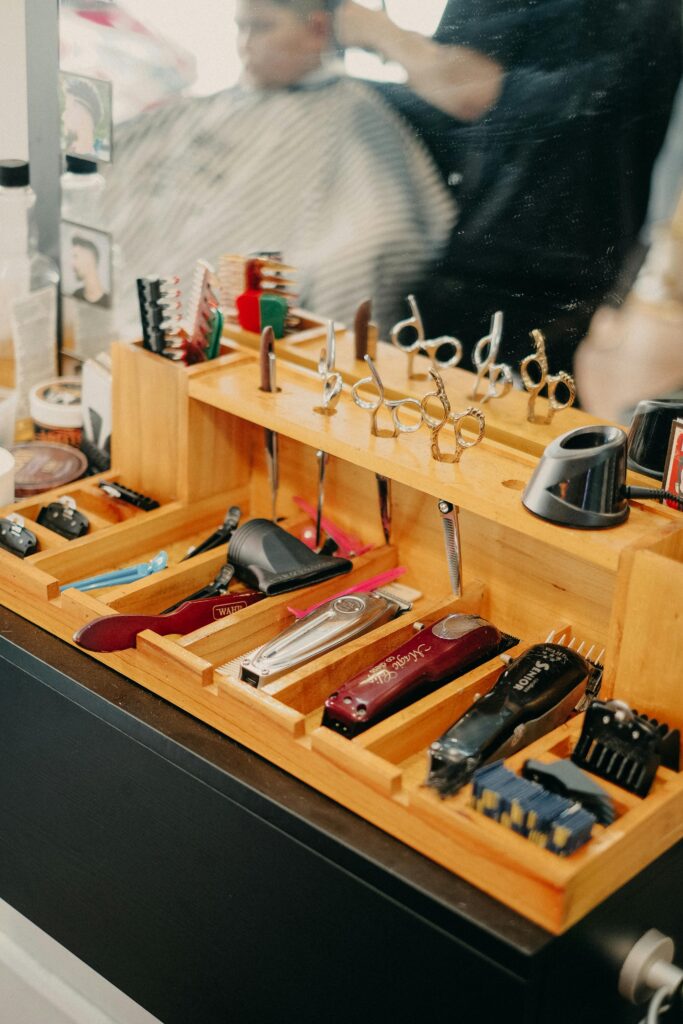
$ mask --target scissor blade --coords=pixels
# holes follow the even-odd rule
[[[392,502],[391,479],[376,473],[377,487],[378,491],[380,515],[385,542],[386,544],[390,544],[392,519]]]
[[[440,501],[438,505],[442,520],[447,562],[451,586],[454,594],[459,598],[462,594],[462,572],[460,552],[460,540],[458,516],[458,507],[447,501]]]
[[[318,450],[315,455],[318,460],[318,484],[317,501],[316,524],[316,532],[315,547],[319,548],[321,543],[322,527],[322,520],[324,497],[324,486],[327,463],[329,456],[323,450]]]

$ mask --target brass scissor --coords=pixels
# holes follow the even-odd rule
[[[529,394],[527,421],[548,424],[552,420],[554,413],[570,407],[575,400],[576,389],[573,377],[563,370],[554,375],[549,374],[549,367],[545,345],[545,337],[540,330],[535,329],[530,333],[535,347],[535,352],[524,358],[520,364],[520,374],[525,387]],[[535,417],[535,402],[540,392],[547,385],[548,391],[548,411],[545,418]],[[567,388],[568,398],[564,403],[556,399],[556,389],[561,384]],[[537,368],[537,379],[528,371],[534,363]]]
[[[326,414],[333,411],[339,399],[343,385],[342,375],[335,370],[336,358],[336,336],[333,322],[329,320],[327,326],[327,345],[321,351],[318,364],[318,373],[323,383],[323,392],[322,409]]]
[[[422,407],[420,402],[416,399],[411,397],[395,400],[386,400],[384,386],[372,358],[366,354],[364,358],[370,370],[371,376],[361,379],[353,385],[352,390],[353,401],[359,407],[371,412],[371,435],[376,436],[387,436],[396,437],[403,433],[413,433],[421,428],[423,420]],[[378,414],[383,405],[391,415],[392,431],[390,435],[382,434],[378,426]],[[414,409],[419,415],[419,420],[415,423],[406,423],[400,419],[400,410],[405,407]],[[360,398],[360,389],[368,386],[374,386],[377,390],[377,397],[372,400]]]
[[[511,367],[507,364],[496,362],[501,343],[503,326],[503,311],[498,311],[492,316],[489,333],[481,338],[476,344],[473,351],[472,359],[477,371],[476,382],[470,397],[477,400],[479,387],[483,377],[488,373],[488,387],[481,400],[483,405],[490,399],[504,397],[511,389],[513,382]]]
[[[414,363],[415,355],[419,352],[423,352],[428,355],[434,369],[452,367],[458,365],[462,358],[463,346],[459,339],[446,335],[433,339],[426,339],[422,320],[414,295],[408,295],[407,300],[411,310],[411,316],[395,324],[391,330],[390,337],[391,343],[396,347],[408,355],[408,377],[413,379]],[[402,341],[401,337],[404,331],[410,329],[415,333],[408,341]]]
[[[426,394],[420,403],[424,422],[430,430],[431,440],[431,456],[437,461],[459,462],[464,450],[478,445],[484,436],[485,418],[481,410],[472,406],[459,413],[453,413],[445,388],[443,380],[437,371],[431,368],[429,372],[436,386],[436,390]],[[441,450],[439,440],[440,431],[447,425],[452,425],[454,432],[454,450],[452,454],[444,454]],[[478,421],[478,434],[470,441],[463,435],[462,428],[464,421],[470,417]],[[432,416],[426,411],[429,398],[435,398],[441,405],[443,414],[439,417]]]

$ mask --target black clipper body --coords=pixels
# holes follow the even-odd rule
[[[0,518],[0,546],[17,557],[24,558],[33,554],[38,550],[38,541],[36,535],[24,525],[23,517],[13,513],[4,518]]]
[[[567,720],[573,711],[582,708],[597,692],[602,673],[601,669],[571,649],[552,643],[542,643],[531,647],[507,666],[490,692],[479,700],[442,736],[432,744],[429,751],[430,769],[426,784],[434,787],[444,796],[455,793],[470,780],[475,770],[490,761],[506,757],[539,738]]]
[[[89,528],[89,521],[85,514],[78,509],[76,503],[72,498],[66,496],[56,500],[41,508],[37,518],[37,522],[68,540],[76,539],[86,534]]]

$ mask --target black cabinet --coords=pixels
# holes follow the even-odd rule
[[[442,1017],[453,1021],[538,1022],[634,1022],[642,1015],[616,996],[617,970],[631,944],[646,928],[659,927],[683,946],[683,913],[675,881],[683,866],[683,844],[668,853],[562,937],[555,938],[232,741],[4,609],[0,613],[0,896],[167,1024],[184,1024],[367,1021],[416,1023]]]

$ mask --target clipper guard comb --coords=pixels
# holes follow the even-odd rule
[[[678,730],[670,730],[668,726],[635,711],[621,700],[595,701],[586,713],[580,738],[571,756],[573,762],[588,771],[612,782],[641,797],[648,795],[660,763],[677,771],[679,767],[680,735]]]

